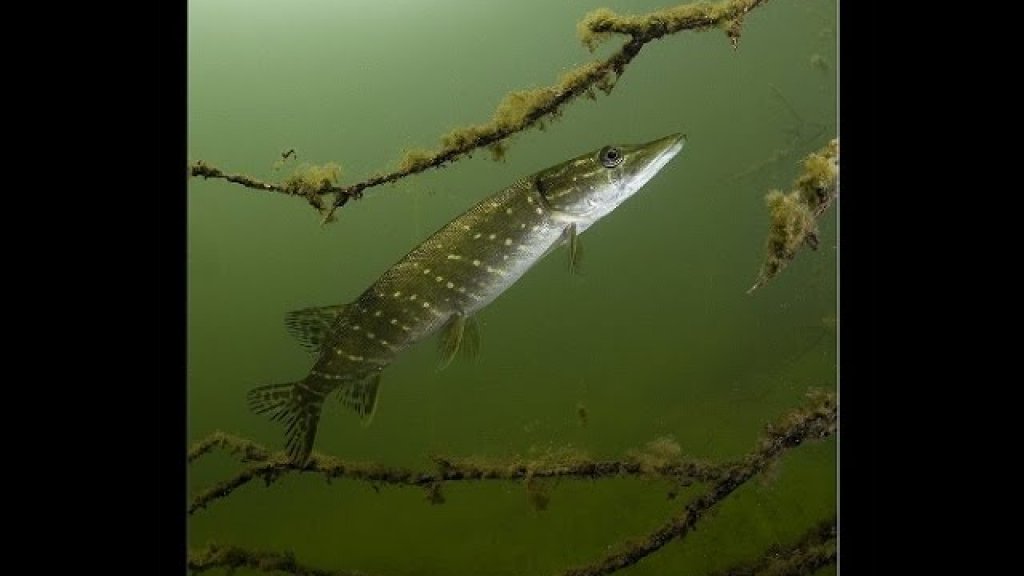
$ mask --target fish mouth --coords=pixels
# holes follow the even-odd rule
[[[677,133],[649,142],[641,146],[644,156],[651,158],[643,168],[638,176],[637,188],[644,185],[681,151],[686,141],[686,136],[681,133]]]
[[[655,170],[659,169],[681,151],[686,141],[686,136],[681,133],[677,133],[649,142],[643,146],[650,150],[655,154],[655,160],[651,163],[656,166]]]

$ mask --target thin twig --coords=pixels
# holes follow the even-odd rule
[[[771,83],[768,84],[771,91],[782,104],[787,111],[793,118],[798,128],[805,124],[805,121],[777,86]]]
[[[797,131],[793,132],[786,144],[777,149],[764,160],[756,163],[741,171],[726,177],[724,181],[731,182],[743,179],[768,167],[782,162],[788,159],[795,153],[806,148],[813,142],[818,141],[826,129],[825,125],[817,123],[810,123],[814,128],[813,132],[802,133],[802,128]]]
[[[263,446],[238,436],[227,434],[221,431],[216,431],[209,436],[193,445],[187,453],[187,462],[191,463],[196,460],[216,449],[226,450],[233,454],[241,456],[243,461],[266,461],[271,453]]]

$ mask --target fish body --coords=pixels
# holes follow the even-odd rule
[[[446,365],[458,350],[472,353],[477,345],[473,314],[489,304],[553,249],[565,242],[570,244],[570,266],[578,256],[578,236],[638,190],[681,150],[685,137],[676,134],[638,146],[607,146],[524,178],[459,215],[400,260],[350,304],[300,310],[287,315],[288,329],[318,355],[308,375],[298,382],[258,387],[248,394],[251,408],[285,423],[289,458],[304,463],[311,452],[324,398],[337,391],[343,403],[368,420],[374,414],[381,373],[403,350],[440,330],[442,359]]]

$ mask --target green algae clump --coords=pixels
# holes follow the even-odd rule
[[[303,164],[297,167],[291,175],[283,181],[283,189],[288,194],[304,197],[312,205],[322,213],[326,210],[320,196],[331,193],[334,186],[339,180],[341,173],[341,168],[337,163],[330,162],[322,165]]]
[[[600,32],[596,31],[609,28],[620,17],[614,12],[607,8],[600,8],[586,15],[577,25],[577,31],[580,41],[592,52],[596,49],[598,45],[612,35],[608,32]]]
[[[284,188],[288,193],[305,197],[330,191],[333,185],[336,184],[341,174],[341,169],[338,164],[330,162],[323,165],[317,165],[303,164],[296,168],[295,172],[284,181]]]
[[[399,171],[406,173],[416,172],[424,169],[430,166],[432,159],[432,155],[430,151],[422,149],[413,149],[405,152],[399,163]]]
[[[643,473],[659,473],[682,462],[682,451],[680,446],[674,438],[668,436],[664,436],[651,441],[641,450],[631,450],[626,457],[637,464]]]

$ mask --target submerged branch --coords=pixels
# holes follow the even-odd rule
[[[768,0],[724,0],[717,3],[687,4],[635,16],[622,16],[604,8],[588,14],[578,25],[580,39],[590,50],[613,33],[626,35],[630,39],[606,59],[587,63],[563,75],[555,85],[535,89],[510,92],[503,98],[489,122],[455,129],[442,136],[440,146],[432,150],[407,151],[396,169],[353,184],[339,186],[332,180],[319,180],[312,186],[299,189],[290,185],[291,179],[282,184],[271,184],[243,175],[229,174],[200,160],[190,166],[191,176],[222,179],[250,188],[301,196],[322,213],[325,222],[333,220],[334,211],[353,198],[360,198],[366,190],[459,160],[482,148],[488,148],[497,159],[503,157],[506,140],[515,134],[534,127],[544,127],[545,121],[560,117],[565,105],[582,95],[594,100],[597,90],[609,94],[628,65],[648,42],[686,30],[700,31],[715,28],[723,29],[735,49],[740,35],[743,16]],[[334,199],[325,205],[319,198],[332,194]],[[304,175],[298,173],[293,177],[303,181]]]
[[[837,420],[836,399],[833,394],[813,393],[809,405],[791,412],[776,423],[768,426],[758,443],[757,448],[732,467],[724,477],[712,483],[706,492],[687,505],[682,512],[642,539],[627,542],[603,558],[586,566],[566,570],[563,576],[591,576],[606,575],[635,564],[677,538],[683,539],[708,511],[753,477],[763,471],[787,450],[807,440],[825,438],[835,433]]]
[[[766,255],[756,282],[748,291],[749,294],[773,278],[795,258],[799,249],[805,245],[816,251],[818,245],[817,220],[831,205],[837,196],[839,172],[839,160],[838,139],[832,139],[824,148],[808,156],[804,162],[804,173],[795,181],[793,190],[785,194],[777,190],[767,193],[765,200],[769,209],[771,222],[766,247]]]

